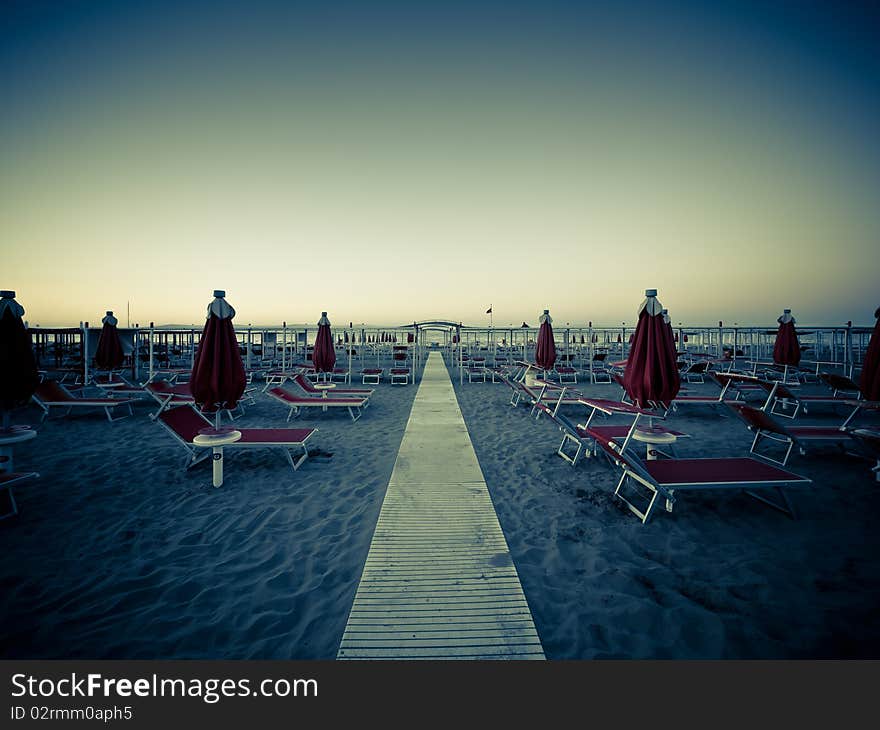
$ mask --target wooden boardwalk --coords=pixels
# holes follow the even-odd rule
[[[339,659],[544,659],[543,650],[445,366],[438,351],[429,355],[394,467],[362,575],[338,653]]]

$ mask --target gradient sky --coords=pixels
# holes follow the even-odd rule
[[[871,323],[878,300],[880,198],[878,14],[861,6],[822,2],[622,2],[588,10],[582,3],[452,2],[103,2],[27,0],[0,4],[0,287],[16,289],[30,321],[45,326],[98,320],[112,308],[124,324],[127,301],[133,321],[200,323],[213,288],[225,288],[241,323],[315,322],[328,309],[331,321],[388,324],[437,317],[482,324],[492,303],[497,326],[532,322],[547,307],[557,323],[633,323],[645,287],[656,287],[676,323],[772,323],[785,306],[804,324]]]

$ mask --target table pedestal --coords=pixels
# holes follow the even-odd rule
[[[30,440],[36,437],[37,431],[27,428],[22,428],[14,427],[7,431],[0,429],[0,473],[14,471],[13,446],[15,444]]]
[[[199,446],[210,446],[212,449],[212,481],[213,487],[218,488],[222,486],[223,482],[223,446],[233,443],[241,439],[241,431],[232,431],[216,435],[204,434],[199,434],[193,439],[193,443]]]

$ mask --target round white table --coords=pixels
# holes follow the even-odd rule
[[[14,444],[30,440],[36,437],[38,431],[27,428],[13,428],[6,430],[0,429],[0,473],[14,471],[13,448]]]
[[[646,429],[636,428],[632,436],[634,440],[646,443],[646,456],[648,460],[654,460],[657,458],[656,451],[651,447],[655,445],[673,445],[677,440],[675,435],[664,430]]]
[[[227,431],[216,434],[197,434],[192,442],[197,446],[212,447],[213,473],[213,486],[216,488],[222,486],[223,482],[223,446],[239,441],[242,435],[240,431],[235,430],[231,431]]]

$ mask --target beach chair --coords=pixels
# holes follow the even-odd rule
[[[530,406],[530,414],[534,415],[537,409],[546,409],[546,404],[542,403],[543,394],[546,390],[546,384],[536,387],[530,386],[523,380],[516,380],[500,370],[496,374],[499,379],[511,388],[511,395],[509,403],[512,407],[516,407],[523,402]]]
[[[260,391],[264,393],[270,388],[274,386],[282,386],[289,379],[300,373],[305,372],[303,368],[296,367],[286,370],[275,370],[267,371],[264,375],[264,384]]]
[[[408,385],[411,373],[410,368],[390,368],[390,384]]]
[[[862,399],[859,385],[847,376],[825,372],[817,374],[818,379],[830,388],[835,398]]]
[[[145,387],[146,391],[154,398],[159,405],[158,411],[150,414],[150,418],[155,419],[164,411],[172,407],[183,405],[193,405],[195,400],[191,393],[190,387],[189,383],[174,384],[170,381],[166,380],[154,380],[147,383]]]
[[[866,456],[876,462],[871,471],[874,473],[876,481],[880,482],[880,431],[865,429],[853,429],[848,431],[852,439],[859,447],[861,452]]]
[[[347,369],[341,368],[334,368],[329,374],[329,378],[330,382],[348,384],[350,381],[350,373]]]
[[[361,416],[366,403],[367,399],[359,397],[332,398],[328,397],[315,397],[292,394],[280,387],[275,387],[266,392],[270,397],[283,404],[289,408],[287,420],[300,415],[304,409],[319,408],[324,412],[332,408],[346,408],[353,421],[357,421]]]
[[[317,430],[308,428],[297,429],[291,428],[236,428],[241,434],[241,440],[229,444],[225,444],[223,448],[232,450],[263,448],[281,450],[290,465],[296,470],[309,456],[307,442]],[[203,430],[212,428],[214,424],[191,405],[181,405],[162,411],[157,420],[187,451],[185,466],[187,469],[213,455],[211,447],[198,446],[193,443],[195,438]]]
[[[532,413],[537,419],[543,414],[554,415],[564,406],[580,406],[584,397],[582,393],[546,380],[536,380],[534,388],[521,382],[520,386],[532,407]]]
[[[378,368],[361,369],[362,380],[362,384],[379,384],[384,373],[384,369]]]
[[[608,353],[602,352],[600,353],[594,353],[590,365],[590,372],[591,380],[594,384],[599,383],[612,383],[611,373],[607,368],[605,363]]]
[[[679,411],[679,405],[703,405],[713,407],[717,409],[719,414],[723,416],[727,415],[719,408],[725,404],[726,397],[730,389],[731,382],[728,378],[726,381],[719,381],[721,389],[717,396],[707,395],[696,395],[683,392],[679,392],[670,404],[656,404],[660,407],[668,408],[675,412]]]
[[[476,380],[485,383],[488,372],[485,363],[485,358],[473,358],[467,359],[463,358],[464,369],[467,373],[468,382],[472,383]]]
[[[842,405],[854,408],[841,425],[842,429],[850,428],[853,421],[862,414],[867,413],[876,414],[880,413],[880,401],[855,400],[850,399],[840,401]]]
[[[698,490],[709,491],[743,490],[750,496],[788,515],[794,520],[796,516],[785,489],[809,486],[811,480],[779,467],[751,457],[722,458],[660,459],[643,462],[631,453],[622,454],[614,441],[599,436],[595,441],[609,459],[621,468],[622,474],[614,493],[644,524],[650,519],[659,498],[665,499],[666,511],[672,512],[677,492]],[[640,495],[648,504],[642,508],[633,503],[636,497],[624,495],[624,488],[647,489],[647,495]],[[778,495],[779,501],[774,501],[755,490],[773,490]]]
[[[570,383],[571,384],[577,384],[577,369],[567,364],[555,367],[555,372],[558,378],[560,384]]]
[[[706,360],[699,360],[685,365],[680,372],[680,378],[684,381],[690,383],[701,383],[705,382],[705,376],[709,369],[710,362]]]
[[[707,373],[710,379],[724,391],[726,387],[726,395],[733,395],[733,399],[727,399],[736,401],[745,400],[751,395],[759,395],[763,398],[764,391],[759,383],[757,378],[753,376],[727,372],[727,373],[710,372]]]
[[[120,379],[112,381],[101,381],[93,380],[92,384],[102,392],[103,397],[129,399],[148,399],[151,397],[149,392],[142,386],[135,385]]]
[[[41,421],[48,417],[52,408],[62,408],[66,409],[64,416],[68,415],[73,409],[99,408],[103,410],[108,420],[112,422],[133,414],[132,407],[132,399],[75,397],[66,387],[55,381],[47,380],[38,385],[32,397],[33,402],[42,410]],[[119,407],[128,412],[123,415],[117,416],[113,415]]]
[[[772,381],[758,380],[758,384],[768,394],[762,410],[781,417],[795,419],[802,408],[806,414],[810,405],[823,404],[844,404],[853,399],[836,397],[835,395],[812,395],[796,394],[781,381]],[[788,410],[792,411],[790,413],[784,412]]]
[[[574,467],[582,456],[592,457],[598,453],[597,439],[605,439],[620,443],[620,453],[624,452],[632,441],[635,431],[639,428],[640,418],[648,412],[638,408],[634,414],[626,408],[622,410],[613,410],[617,406],[629,406],[622,403],[597,399],[593,401],[585,401],[593,410],[584,424],[577,424],[558,411],[551,414],[551,418],[556,423],[563,435],[562,440],[557,450],[557,455]],[[630,424],[596,425],[592,422],[597,414],[610,415],[617,413],[628,413],[635,416]],[[680,438],[689,436],[687,434],[660,426],[652,426],[651,431],[655,433],[665,433]],[[565,449],[573,444],[575,448],[574,454]],[[652,411],[650,416],[657,416]]]
[[[292,379],[294,384],[299,387],[301,391],[312,397],[322,397],[326,396],[331,398],[336,397],[355,397],[362,398],[368,401],[375,391],[371,389],[343,388],[335,388],[331,390],[322,390],[315,387],[315,385],[301,374],[297,374]]]
[[[789,428],[779,423],[768,413],[742,403],[728,402],[728,404],[746,425],[749,431],[754,433],[754,438],[750,449],[750,453],[785,467],[793,448],[797,446],[801,455],[806,455],[807,443],[846,443],[851,441],[850,433],[839,427],[806,426]],[[758,451],[759,444],[766,440],[782,444],[787,448],[781,459],[774,458],[767,453]]]
[[[13,488],[20,485],[30,479],[39,477],[39,474],[35,472],[24,472],[20,473],[12,472],[0,472],[0,491],[6,491],[9,501],[9,511],[0,514],[0,521],[18,514],[18,509],[16,501],[14,497]]]

